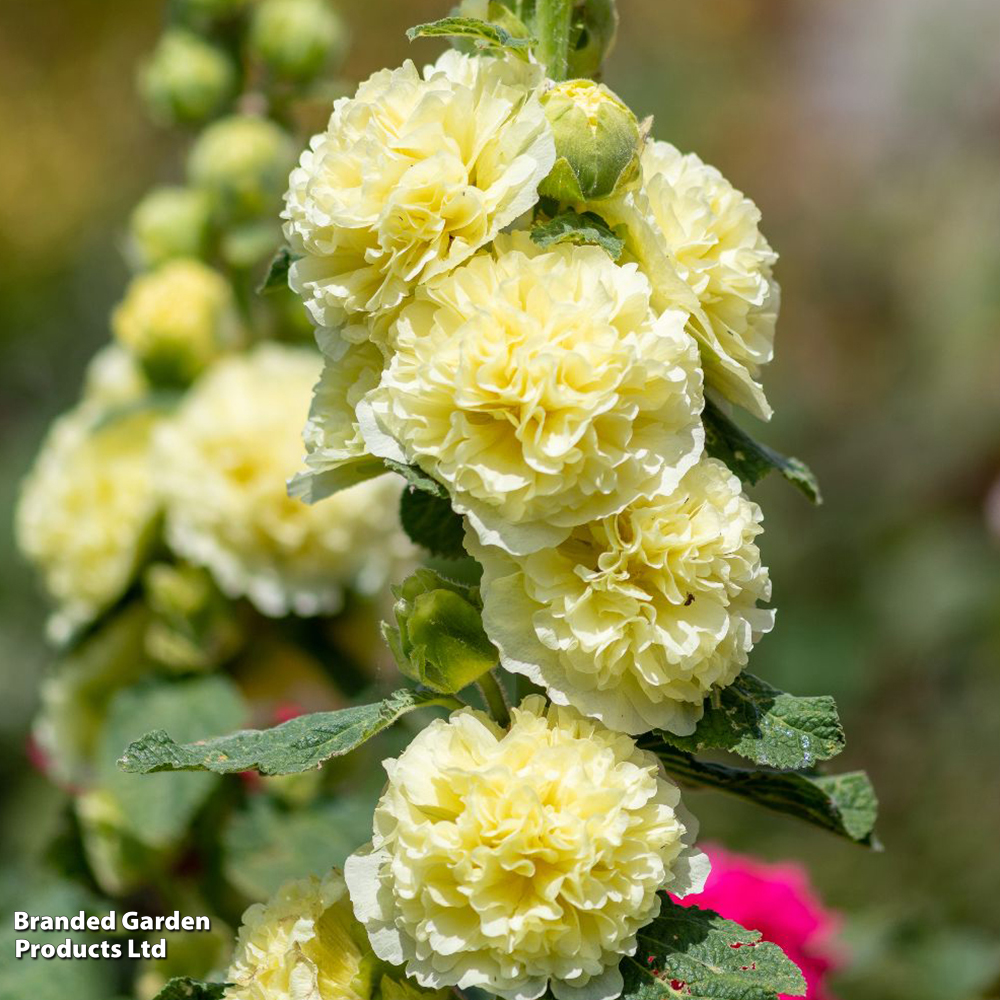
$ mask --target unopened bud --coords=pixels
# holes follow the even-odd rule
[[[133,279],[112,317],[112,328],[117,341],[135,356],[152,384],[163,386],[186,385],[218,356],[241,343],[242,335],[231,287],[222,275],[197,260],[178,258]]]
[[[553,130],[557,155],[555,167],[539,187],[540,194],[563,202],[580,203],[608,197],[637,175],[642,142],[640,126],[633,112],[607,87],[589,80],[570,80],[553,86],[542,98],[546,114]]]
[[[178,28],[166,31],[140,73],[140,87],[154,119],[167,123],[194,123],[202,121],[220,112],[233,97],[237,86],[237,71],[230,57],[222,50],[190,31]]]
[[[223,598],[208,573],[201,568],[185,564],[154,563],[144,572],[143,583],[147,603],[152,613],[152,619],[146,631],[145,646],[148,654],[162,664],[180,670],[202,670],[215,667],[231,657],[242,646],[243,634],[234,605]]]
[[[277,75],[293,80],[304,81],[313,78],[326,68],[339,62],[344,56],[347,45],[347,31],[337,12],[324,0],[262,0],[254,10],[249,37],[250,52]]]
[[[184,187],[162,187],[149,192],[135,208],[130,219],[129,232],[130,255],[137,267],[144,269],[155,267],[170,259],[178,257],[199,257],[204,252],[208,237],[210,221],[210,199],[204,192]]]
[[[443,693],[454,693],[473,683],[497,664],[497,652],[484,631],[477,590],[447,580],[427,568],[416,572],[394,591],[397,601],[394,608],[396,628],[383,623],[383,632],[402,673],[431,689]]]
[[[188,162],[188,171],[191,182],[211,195],[218,214],[224,220],[236,220],[262,216],[275,211],[287,186],[289,173],[296,157],[290,137],[275,123],[267,119],[251,115],[234,115],[215,122],[204,131],[192,149]]]

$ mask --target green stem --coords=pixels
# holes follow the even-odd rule
[[[537,54],[551,79],[558,81],[566,79],[568,72],[568,56],[573,0],[537,0],[535,29],[539,42]]]
[[[481,676],[477,682],[478,687],[492,716],[501,727],[505,728],[510,725],[510,715],[506,697],[500,684],[492,672],[487,672]]]

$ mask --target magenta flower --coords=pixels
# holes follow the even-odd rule
[[[827,974],[840,963],[832,940],[839,926],[839,916],[826,908],[818,897],[802,865],[787,862],[770,864],[711,845],[704,849],[711,859],[712,869],[703,893],[686,897],[685,903],[712,910],[748,928],[760,931],[765,939],[778,945],[802,971],[807,981],[807,1000],[836,1000],[824,984]]]

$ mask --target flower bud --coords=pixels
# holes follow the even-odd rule
[[[186,564],[174,565],[156,562],[146,570],[143,580],[147,602],[154,616],[145,634],[145,646],[148,654],[162,664],[183,670],[208,669],[218,665],[235,653],[242,643],[242,633],[233,604],[224,599],[205,570]]]
[[[336,11],[324,0],[263,0],[254,10],[249,37],[250,52],[278,76],[302,82],[313,78],[329,65],[340,61],[345,53],[347,41],[346,28]]]
[[[397,599],[394,609],[397,627],[383,623],[383,633],[403,674],[440,693],[453,693],[471,684],[497,664],[498,654],[483,630],[477,590],[445,579],[428,569],[420,569],[393,591]]]
[[[547,117],[552,127],[556,145],[557,160],[551,172],[539,187],[540,194],[565,202],[579,203],[608,197],[635,177],[638,171],[642,140],[640,126],[633,112],[607,87],[589,80],[571,80],[553,86],[542,98]]]
[[[140,74],[140,88],[154,119],[167,123],[194,123],[202,121],[220,112],[235,94],[237,85],[237,70],[230,57],[222,50],[186,29],[171,29],[164,34]]]
[[[108,895],[119,896],[133,892],[143,881],[150,868],[158,860],[156,852],[139,842],[129,830],[123,806],[111,792],[101,788],[95,788],[78,795],[74,801],[83,849],[90,870],[99,887]]]
[[[184,187],[162,187],[151,190],[135,208],[130,219],[129,232],[130,255],[138,268],[145,269],[155,267],[174,257],[200,257],[205,249],[210,225],[210,200],[204,192]]]
[[[135,356],[153,385],[186,385],[214,359],[241,342],[242,334],[230,285],[220,274],[199,261],[183,258],[168,262],[156,270],[133,278],[124,297],[112,315],[112,327],[116,339]]]
[[[618,15],[614,0],[586,0],[583,4],[574,11],[571,33],[571,42],[568,54],[568,72],[571,77],[588,78],[596,77],[600,72],[604,61],[614,45],[618,26]]]
[[[191,151],[188,162],[188,171],[191,182],[211,195],[216,211],[225,222],[264,215],[276,210],[288,182],[288,176],[295,159],[294,149],[290,138],[278,125],[267,119],[250,115],[234,115],[213,123],[200,136]]]

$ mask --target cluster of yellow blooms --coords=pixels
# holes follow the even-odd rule
[[[466,526],[465,548],[482,566],[483,624],[504,668],[527,677],[546,692],[521,701],[508,728],[470,708],[428,726],[387,769],[389,781],[376,811],[372,843],[348,859],[345,882],[373,955],[431,989],[479,987],[508,1000],[613,1000],[624,988],[618,962],[636,950],[636,932],[658,915],[664,889],[677,896],[700,891],[709,870],[677,788],[632,737],[658,729],[689,736],[702,716],[705,699],[737,678],[756,639],[771,628],[770,583],[756,544],[762,516],[726,465],[706,455],[705,394],[769,417],[759,373],[771,354],[778,299],[773,253],[758,229],[759,211],[714,169],[646,136],[629,110],[606,87],[583,80],[554,84],[530,58],[451,51],[421,73],[412,63],[377,73],[352,97],[336,101],[327,131],[314,137],[291,176],[283,218],[293,261],[288,279],[313,317],[325,361],[305,432],[308,455],[292,491],[313,502],[367,479],[382,459],[417,467],[444,487]],[[598,215],[623,252],[586,238],[542,240],[533,229],[564,213]],[[253,992],[234,974],[233,999],[285,995]],[[242,976],[255,962],[245,944],[235,967]],[[345,975],[340,987],[319,997],[350,995]]]
[[[637,949],[636,933],[659,915],[663,891],[679,897],[702,889],[709,867],[677,787],[634,737],[655,730],[693,734],[708,697],[737,679],[756,640],[773,626],[769,578],[757,548],[762,516],[727,466],[706,454],[705,399],[771,416],[759,375],[771,356],[779,293],[756,207],[713,168],[649,136],[608,88],[582,79],[555,84],[532,57],[450,51],[431,66],[380,71],[342,100],[292,171],[282,219],[292,261],[288,280],[312,317],[323,359],[301,347],[261,345],[247,352],[231,289],[203,263],[173,260],[136,283],[113,319],[118,346],[103,359],[78,410],[57,425],[25,490],[20,522],[22,546],[42,566],[66,632],[113,603],[129,584],[158,518],[174,553],[210,570],[224,594],[248,598],[266,615],[335,611],[347,586],[376,591],[413,557],[414,548],[388,520],[402,487],[382,474],[386,461],[416,467],[443,487],[464,523],[466,551],[481,565],[482,624],[502,666],[542,689],[514,708],[509,726],[469,707],[428,725],[387,769],[370,844],[348,858],[344,874],[286,884],[271,902],[247,911],[229,976],[228,1000],[406,1000],[430,990],[481,988],[507,1000],[614,1000],[624,989],[618,963]],[[142,405],[148,378],[193,384],[173,413]],[[554,221],[595,217],[615,246],[573,231],[565,238],[538,238]],[[286,495],[283,483],[301,461],[302,423],[308,456]]]

